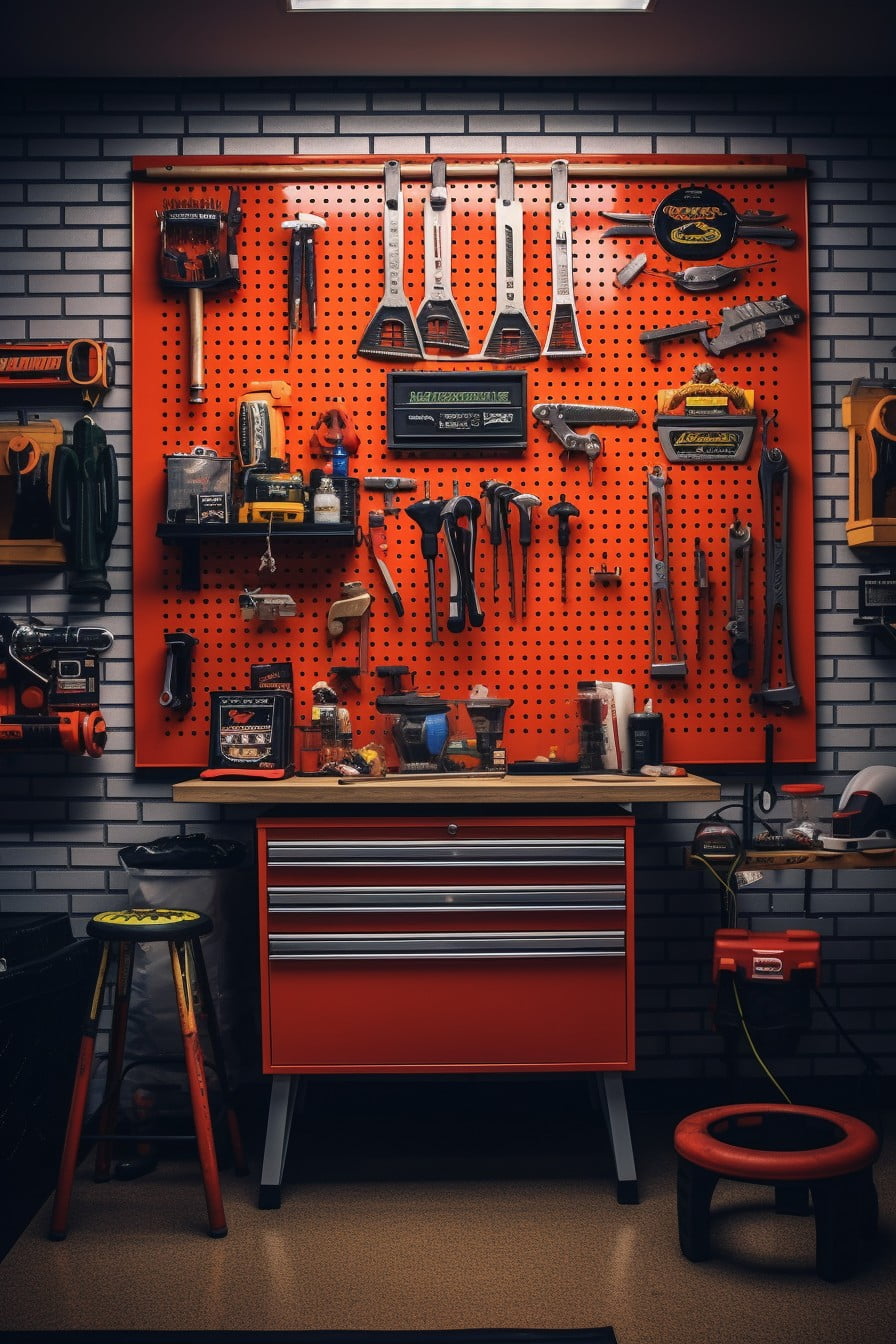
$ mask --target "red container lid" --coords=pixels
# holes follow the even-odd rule
[[[820,795],[824,793],[825,785],[818,783],[798,783],[796,784],[785,784],[781,786],[781,792],[787,794],[804,796],[813,795]]]

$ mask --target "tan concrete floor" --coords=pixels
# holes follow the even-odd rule
[[[854,1279],[832,1286],[815,1276],[813,1220],[774,1214],[771,1189],[722,1181],[714,1198],[714,1260],[697,1266],[682,1258],[677,1243],[672,1115],[646,1113],[632,1116],[642,1202],[620,1207],[601,1127],[573,1130],[565,1151],[563,1116],[532,1119],[523,1146],[495,1137],[447,1151],[444,1132],[418,1133],[410,1116],[414,1140],[383,1144],[365,1114],[343,1116],[337,1133],[294,1132],[280,1210],[257,1209],[258,1161],[245,1179],[225,1170],[222,1180],[230,1234],[222,1240],[208,1238],[198,1165],[189,1158],[165,1158],[141,1180],[94,1185],[88,1161],[77,1172],[68,1239],[48,1242],[49,1201],[0,1265],[0,1332],[34,1329],[414,1329],[614,1327],[619,1344],[890,1344],[896,1337],[896,1154],[887,1144],[875,1170],[881,1209],[881,1235],[873,1257]]]

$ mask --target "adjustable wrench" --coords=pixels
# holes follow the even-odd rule
[[[417,324],[424,346],[466,354],[470,346],[469,335],[451,292],[451,204],[446,185],[446,166],[444,158],[435,158],[431,168],[431,188],[424,205],[424,297],[417,313]]]
[[[482,511],[479,501],[473,497],[457,495],[446,501],[441,510],[448,554],[450,577],[449,614],[446,623],[449,632],[456,633],[463,631],[468,620],[471,628],[483,625],[484,615],[475,592],[474,579],[476,520]]]
[[[789,464],[781,449],[768,447],[768,431],[778,416],[775,410],[771,415],[763,413],[762,430],[762,445],[759,480],[763,509],[765,556],[765,624],[762,680],[760,690],[751,698],[767,706],[789,710],[799,708],[801,696],[793,674],[790,645],[787,584],[787,544],[789,497]],[[781,643],[780,667],[783,677],[781,684],[771,685],[773,648],[778,630]]]
[[[574,305],[572,235],[568,196],[568,161],[558,159],[551,163],[552,200],[551,205],[551,240],[552,306],[549,330],[543,353],[551,358],[566,358],[584,356],[587,352],[582,341]]]
[[[665,490],[668,481],[660,465],[655,465],[648,473],[648,531],[650,558],[650,621],[652,658],[649,675],[659,679],[681,678],[687,676],[687,666],[680,644],[676,620],[672,602],[668,568],[668,533]],[[671,660],[659,661],[658,651],[660,619],[664,608],[666,613],[672,656]]]
[[[741,521],[735,509],[734,519],[729,529],[729,564],[730,618],[724,629],[732,635],[732,671],[734,676],[747,677],[750,673],[751,646],[750,641],[750,562],[752,539],[751,527]]]

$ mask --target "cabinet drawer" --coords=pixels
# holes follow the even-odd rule
[[[570,952],[559,956],[482,954],[451,957],[404,954],[382,958],[363,956],[269,961],[265,1068],[269,1072],[394,1072],[576,1070],[631,1067],[627,1026],[629,1013],[626,959],[621,953],[592,957]]]

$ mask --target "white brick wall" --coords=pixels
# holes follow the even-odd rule
[[[712,81],[384,81],[378,84],[322,78],[295,87],[281,80],[24,84],[7,79],[0,88],[0,338],[99,336],[115,345],[119,381],[96,415],[119,454],[123,514],[108,570],[115,591],[103,615],[71,605],[61,575],[0,575],[0,611],[56,622],[99,618],[117,637],[104,661],[103,706],[110,725],[110,748],[98,762],[42,754],[0,756],[0,909],[70,911],[78,931],[90,913],[117,899],[126,884],[116,861],[119,846],[178,830],[251,835],[249,810],[173,806],[170,776],[134,777],[130,623],[129,170],[132,155],[504,153],[802,153],[809,158],[817,541],[818,776],[835,797],[852,773],[869,763],[896,763],[894,661],[853,630],[859,563],[845,545],[847,440],[839,425],[839,403],[853,377],[896,375],[891,347],[896,336],[896,140],[884,133],[891,124],[890,88],[879,83]],[[719,905],[709,882],[682,868],[681,853],[704,809],[694,806],[644,813],[639,840],[639,1072],[649,1078],[716,1076],[722,1071],[720,1041],[708,1028],[709,956]],[[823,937],[824,991],[861,1047],[893,1067],[896,1014],[896,881],[892,872],[816,876],[813,908]],[[743,893],[740,908],[763,930],[801,923],[802,877],[785,875]],[[786,1071],[832,1077],[859,1069],[825,1016]],[[739,800],[742,781],[730,778],[724,796]]]

